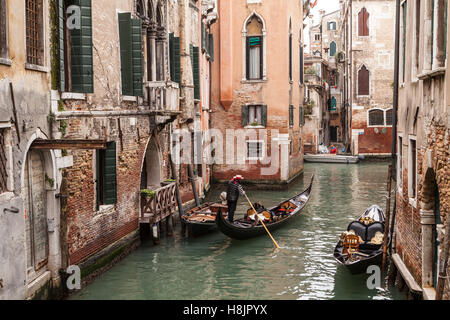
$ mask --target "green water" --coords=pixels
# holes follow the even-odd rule
[[[387,289],[383,282],[381,288],[369,290],[365,284],[370,274],[352,275],[335,261],[332,254],[340,234],[352,219],[356,218],[373,203],[385,208],[387,163],[368,163],[355,165],[329,164],[306,164],[304,176],[287,191],[256,191],[248,190],[247,195],[253,200],[257,199],[264,205],[269,207],[302,191],[310,181],[311,174],[316,175],[310,201],[300,216],[287,226],[272,233],[282,249],[276,251],[269,237],[264,236],[244,241],[232,240],[219,232],[193,239],[184,239],[181,235],[179,223],[174,238],[163,238],[159,246],[154,246],[151,241],[144,242],[140,248],[70,299],[181,299],[198,300],[221,299],[280,299],[284,300],[305,299],[404,299],[403,295],[394,288]],[[208,197],[215,201],[225,187],[216,185]],[[248,209],[242,197],[236,216],[241,215]]]

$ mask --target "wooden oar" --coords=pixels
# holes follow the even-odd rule
[[[251,202],[247,196],[245,192],[244,195],[249,203],[251,207],[254,211],[259,220],[267,232],[270,238],[271,238],[275,245],[278,249],[280,248],[276,241],[275,240],[272,236],[262,220],[259,216],[257,212],[253,206]]]

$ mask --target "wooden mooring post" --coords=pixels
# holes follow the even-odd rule
[[[387,252],[388,240],[390,236],[390,203],[391,197],[392,175],[392,165],[390,165],[388,171],[387,191],[386,208],[386,220],[384,230],[383,249],[382,268],[382,272],[386,271],[385,270]]]
[[[185,225],[183,222],[182,217],[184,213],[183,210],[182,202],[179,190],[179,183],[176,172],[176,168],[174,163],[172,160],[171,154],[169,152],[169,160],[171,167],[172,175],[172,179],[175,180],[176,186],[176,194],[178,210],[183,234],[185,233]]]

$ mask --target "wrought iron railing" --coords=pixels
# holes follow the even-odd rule
[[[0,129],[0,193],[7,191],[7,181],[8,177],[7,173],[6,152],[6,147],[5,143],[4,132],[6,130]]]

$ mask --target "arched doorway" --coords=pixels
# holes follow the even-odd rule
[[[24,167],[23,193],[25,220],[25,232],[28,282],[32,281],[46,271],[47,267],[49,251],[49,242],[47,228],[47,207],[46,184],[51,181],[45,171],[45,161],[43,153],[37,150],[30,150],[26,157]]]
[[[423,286],[432,287],[436,288],[439,269],[439,249],[440,243],[438,240],[438,233],[437,226],[442,224],[440,209],[439,189],[436,180],[435,172],[432,168],[428,168],[422,188],[421,214],[422,230],[422,280]]]
[[[160,187],[161,179],[160,151],[156,143],[155,138],[153,138],[149,143],[145,155],[141,177],[141,189],[152,189]]]

